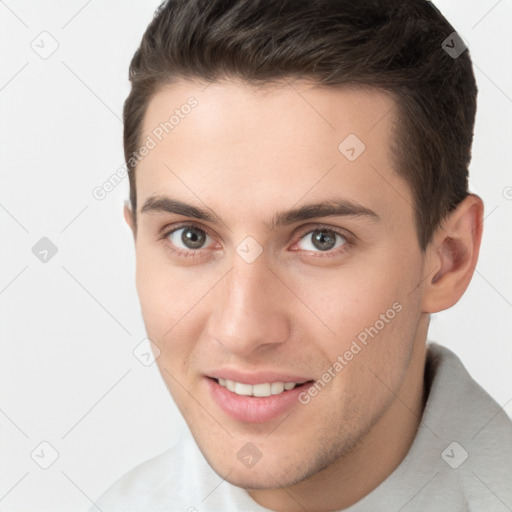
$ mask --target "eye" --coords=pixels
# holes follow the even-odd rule
[[[203,229],[193,224],[187,224],[169,229],[161,234],[160,236],[165,242],[168,249],[175,255],[185,257],[200,257],[203,253],[202,249],[205,249],[214,242],[210,235]],[[295,246],[301,250],[319,253],[329,253],[326,255],[333,256],[345,252],[351,244],[351,239],[346,235],[330,227],[321,226],[304,233]]]
[[[187,225],[167,232],[164,236],[172,245],[178,249],[186,251],[194,251],[203,248],[204,244],[211,238],[205,231],[198,227],[193,225]]]
[[[320,227],[306,233],[298,242],[304,241],[303,245],[300,248],[307,251],[322,252],[328,252],[338,248],[343,247],[349,242],[346,236],[339,232],[331,228],[324,227]]]

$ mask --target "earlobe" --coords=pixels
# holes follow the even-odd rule
[[[483,201],[477,196],[470,193],[448,216],[435,233],[431,244],[427,249],[428,254],[427,261],[434,270],[429,278],[425,280],[425,288],[423,298],[423,311],[429,313],[433,313],[447,309],[457,303],[466,290],[471,280],[478,258],[483,226]]]

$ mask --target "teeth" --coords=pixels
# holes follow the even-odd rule
[[[286,383],[281,382],[265,383],[253,385],[241,383],[226,379],[219,378],[218,381],[220,385],[237,394],[244,396],[267,397],[280,394],[286,391],[294,389],[299,383],[290,382]]]
[[[270,391],[272,395],[274,395],[282,393],[285,389],[285,384],[281,382],[275,382],[270,385]]]
[[[252,385],[252,392],[253,396],[260,397],[267,397],[271,395],[271,384],[267,383],[262,384]]]
[[[237,394],[241,395],[248,396],[252,395],[253,390],[253,386],[252,385],[240,383],[236,382],[235,385],[234,392]]]

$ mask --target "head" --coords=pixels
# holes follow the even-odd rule
[[[130,64],[131,91],[124,108],[124,147],[130,182],[130,206],[124,214],[134,233],[137,259],[137,287],[148,336],[160,352],[157,362],[165,382],[211,467],[235,484],[252,489],[291,485],[310,477],[352,452],[392,408],[405,383],[420,385],[429,314],[454,305],[468,286],[478,254],[481,232],[482,205],[480,199],[468,192],[467,181],[476,104],[476,87],[468,51],[453,59],[441,45],[455,31],[432,4],[424,0],[336,1],[173,0],[161,4]],[[261,385],[251,392],[267,392],[264,384],[286,379],[305,385],[290,392],[292,406],[279,394],[272,405],[246,407],[246,402],[226,403],[222,379]],[[258,464],[244,464],[244,449]]]

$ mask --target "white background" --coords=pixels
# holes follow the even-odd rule
[[[78,0],[37,2],[9,0],[0,3],[1,64],[0,69],[0,249],[0,440],[0,510],[59,511],[86,510],[94,499],[122,473],[173,444],[184,423],[169,397],[155,366],[145,367],[131,353],[145,336],[135,287],[133,241],[122,216],[123,201],[129,196],[127,179],[101,202],[92,197],[92,189],[107,180],[123,163],[121,107],[129,91],[127,78],[129,62],[159,2]],[[512,68],[510,64],[512,4],[509,0],[439,0],[435,3],[470,46],[479,90],[478,110],[471,173],[471,189],[485,200],[487,217],[480,260],[468,292],[455,307],[432,318],[429,338],[454,349],[473,376],[511,415],[512,411],[512,346],[510,334],[512,313],[512,231],[509,224],[512,214],[512,172]],[[40,58],[30,45],[45,30],[58,42],[58,49],[47,59]],[[59,250],[48,263],[41,263],[31,251],[34,244],[47,236]],[[43,471],[30,456],[35,448],[41,463],[53,453],[40,442],[49,442],[60,456],[50,468]]]

